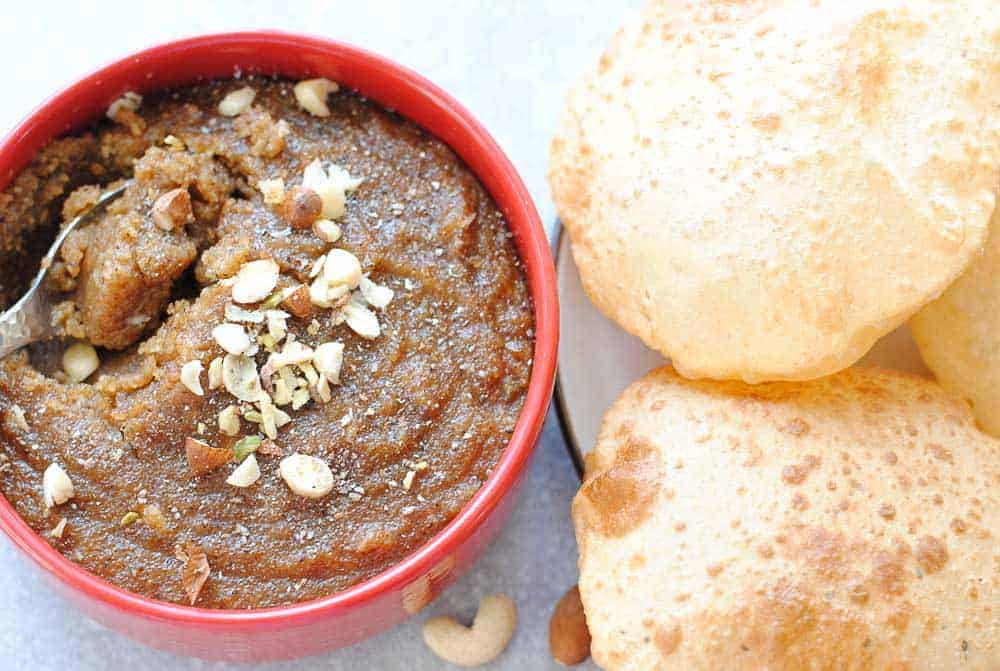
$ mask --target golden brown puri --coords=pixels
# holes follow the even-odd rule
[[[0,361],[0,490],[35,531],[83,567],[134,593],[171,602],[190,603],[183,576],[208,564],[211,573],[196,599],[201,608],[269,607],[323,597],[377,574],[425,543],[466,504],[498,461],[522,407],[531,374],[533,316],[527,284],[506,221],[476,177],[446,146],[410,123],[347,91],[328,97],[330,116],[315,118],[298,107],[289,82],[245,78],[148,96],[127,124],[103,123],[80,137],[56,140],[0,197],[0,231],[16,231],[21,214],[30,212],[25,233],[51,240],[60,219],[88,206],[108,181],[134,176],[134,183],[93,225],[73,235],[52,272],[65,293],[64,326],[69,334],[123,350],[100,351],[100,367],[85,384],[71,384],[58,368],[64,343],[43,344]],[[202,396],[184,383],[184,367],[195,361],[206,371],[224,354],[211,331],[226,320],[234,289],[222,282],[254,259],[272,259],[280,268],[282,283],[310,283],[309,270],[332,245],[309,229],[290,229],[281,212],[264,201],[260,181],[281,176],[290,188],[300,184],[305,167],[318,158],[363,179],[346,203],[335,248],[352,252],[372,281],[391,288],[395,297],[378,315],[382,333],[371,341],[335,321],[333,310],[310,310],[310,317],[288,316],[286,331],[308,345],[343,343],[343,369],[327,403],[283,404],[291,418],[266,451],[258,448],[259,481],[240,489],[227,483],[236,463],[194,478],[187,457],[187,438],[233,453],[236,439],[259,432],[245,404],[235,434],[224,433],[221,418],[237,399],[201,372]],[[279,460],[293,451],[319,458],[337,475],[334,489],[323,499],[302,498],[280,476]],[[62,467],[74,486],[74,497],[55,509],[43,506],[42,474],[52,462]],[[251,108],[234,118],[216,111],[226,93],[249,85],[257,91]],[[178,188],[188,192],[177,217],[157,220],[157,202]],[[20,280],[19,265],[0,266],[0,297]]]
[[[968,399],[981,428],[994,435],[1000,435],[1000,208],[993,216],[989,237],[984,252],[959,279],[948,288],[942,296],[922,309],[910,322],[910,327],[924,360],[943,386]]]
[[[851,2],[820,0],[724,2],[658,0],[649,3],[639,18],[620,30],[595,67],[572,88],[551,146],[549,178],[556,207],[572,238],[573,254],[589,297],[607,315],[670,359],[684,376],[755,381],[814,378],[840,370],[859,359],[873,343],[942,292],[981,251],[996,198],[1000,144],[1000,15],[993,0],[943,0]]]
[[[591,633],[593,658],[607,670],[676,669],[763,671],[990,670],[1000,668],[1000,442],[978,431],[966,404],[925,379],[873,368],[851,368],[828,378],[802,383],[778,382],[752,386],[739,382],[689,381],[664,366],[631,385],[606,414],[596,449],[588,457],[585,481],[574,502],[573,514],[580,551],[580,589]]]

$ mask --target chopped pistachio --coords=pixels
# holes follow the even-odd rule
[[[120,522],[120,526],[129,526],[135,522],[139,519],[139,513],[132,511],[130,511],[124,515]]]
[[[260,446],[263,440],[260,436],[252,435],[243,438],[236,443],[233,448],[235,460],[241,462],[249,455],[256,451]]]

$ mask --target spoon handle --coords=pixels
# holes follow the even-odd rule
[[[98,211],[105,204],[120,195],[131,182],[128,181],[116,188],[103,193],[89,210],[79,215],[63,228],[41,262],[39,271],[25,294],[9,309],[0,316],[0,359],[28,344],[51,337],[54,331],[51,321],[51,298],[43,283],[63,243],[70,233],[82,222]]]

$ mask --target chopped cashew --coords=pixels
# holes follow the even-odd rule
[[[321,498],[332,492],[334,481],[332,471],[324,461],[312,456],[296,453],[282,459],[279,466],[279,471],[281,476],[293,493],[303,497],[315,499]]]
[[[208,386],[211,391],[218,388],[223,385],[222,369],[223,361],[221,357],[216,357],[210,362],[208,370]]]
[[[341,228],[335,223],[328,219],[317,219],[313,224],[313,231],[316,236],[327,243],[334,243],[341,238],[342,234]]]
[[[516,603],[505,595],[494,595],[481,600],[477,614],[471,627],[465,627],[451,617],[436,617],[425,622],[423,629],[424,641],[437,656],[446,661],[462,667],[473,667],[491,662],[501,654],[512,638],[516,625]]]
[[[258,182],[258,187],[263,196],[265,204],[272,205],[280,205],[285,200],[285,184],[283,178],[279,177],[278,178],[262,180]]]
[[[326,117],[330,115],[330,111],[326,99],[329,93],[336,92],[339,88],[336,83],[324,78],[316,78],[300,81],[294,87],[293,92],[298,103],[311,114],[318,117]]]
[[[363,277],[360,262],[354,254],[342,249],[333,249],[327,254],[323,269],[323,279],[330,287],[346,286],[350,289],[357,287]]]
[[[256,91],[252,88],[248,86],[229,92],[220,102],[218,106],[218,112],[224,116],[236,116],[244,112],[250,108],[256,96]]]
[[[71,480],[64,470],[57,463],[52,463],[45,470],[43,476],[43,497],[47,509],[64,503],[74,496],[74,488]]]
[[[362,178],[352,178],[346,170],[335,165],[330,165],[328,169],[324,169],[320,160],[316,159],[304,168],[302,185],[316,192],[322,200],[322,207],[321,216],[326,219],[333,220],[339,219],[345,214],[347,193],[353,192],[362,182]]]
[[[236,405],[229,405],[218,414],[218,423],[220,432],[229,436],[235,436],[239,433],[240,427],[239,411]]]
[[[343,360],[344,344],[337,342],[327,342],[318,346],[315,350],[312,362],[317,371],[329,382],[335,384],[339,384],[341,371]]]

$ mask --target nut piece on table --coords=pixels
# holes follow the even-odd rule
[[[186,188],[177,188],[163,194],[154,202],[151,212],[152,221],[159,229],[169,232],[180,231],[186,225],[194,220],[190,195]]]
[[[550,621],[549,632],[550,649],[553,657],[558,663],[568,666],[578,665],[589,657],[591,638],[578,587],[574,586],[564,594],[555,607]]]
[[[479,608],[471,627],[464,627],[452,617],[438,617],[427,620],[423,627],[423,637],[426,644],[438,657],[457,666],[470,667],[486,664],[497,658],[507,646],[515,631],[517,618],[516,605],[513,600],[503,595],[494,595],[481,600]]]
[[[279,466],[279,471],[281,476],[293,493],[302,497],[316,499],[324,497],[332,491],[334,482],[333,474],[329,467],[324,461],[312,456],[296,453],[282,459]]]
[[[321,117],[326,117],[330,115],[330,111],[326,101],[328,95],[339,90],[339,86],[334,82],[324,78],[316,78],[298,82],[293,90],[297,102],[307,111],[314,116]]]
[[[227,94],[220,102],[218,106],[218,112],[224,116],[236,116],[244,112],[249,109],[255,99],[256,93],[254,89],[248,86],[233,91]]]
[[[57,463],[51,463],[44,472],[43,477],[43,494],[44,502],[47,508],[51,508],[64,503],[74,496],[74,488],[71,480],[64,470]]]
[[[296,186],[289,191],[284,199],[281,210],[282,218],[294,229],[301,230],[310,228],[320,216],[323,207],[323,203],[320,195],[310,188]]]
[[[78,342],[68,347],[65,351],[62,358],[62,368],[71,381],[78,383],[87,379],[99,366],[99,359],[94,347],[88,343]]]

